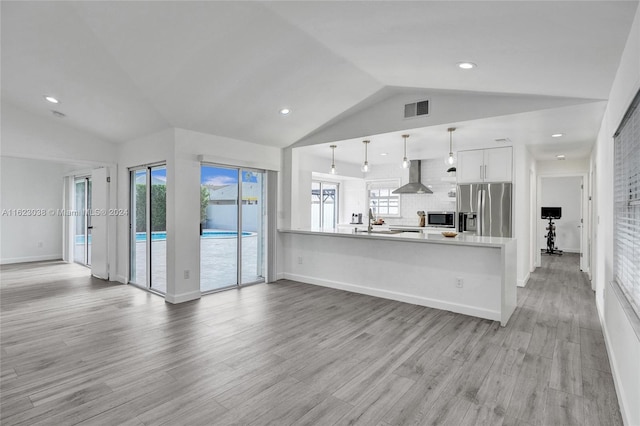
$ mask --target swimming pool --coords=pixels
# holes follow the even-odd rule
[[[235,238],[238,236],[238,232],[234,231],[203,231],[202,238]],[[161,241],[166,240],[166,232],[152,232],[151,241]],[[146,233],[136,233],[136,242],[146,241]],[[243,232],[242,235],[244,237],[254,235],[254,233],[248,232]]]
[[[238,233],[234,231],[203,231],[202,238],[237,238]],[[162,232],[152,232],[151,241],[166,241],[166,232]],[[140,232],[136,234],[136,242],[142,242],[146,241],[146,233]],[[75,235],[75,244],[84,244],[84,235]],[[255,233],[251,232],[243,232],[242,235],[244,237],[255,235]],[[91,236],[89,236],[89,243],[91,243]]]

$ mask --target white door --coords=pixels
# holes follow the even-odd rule
[[[580,223],[577,225],[579,229],[580,241],[580,271],[587,271],[586,263],[587,265],[587,259],[585,255],[585,235],[584,237],[585,229],[584,224],[585,210],[584,199],[585,201],[584,193],[585,195],[584,186],[585,182],[583,177],[580,184],[580,200],[581,204],[580,213]]]
[[[109,279],[108,262],[108,218],[107,214],[109,209],[109,185],[108,181],[109,173],[107,168],[100,168],[92,171],[91,213],[91,270],[93,276],[103,279]]]

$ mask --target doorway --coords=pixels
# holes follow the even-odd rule
[[[551,175],[549,176],[539,176],[539,195],[535,220],[538,224],[537,228],[538,232],[537,245],[538,265],[540,265],[541,253],[546,251],[547,243],[545,238],[549,221],[541,218],[541,207],[561,207],[561,218],[553,220],[555,228],[556,247],[563,252],[580,254],[580,269],[587,273],[589,269],[589,257],[587,251],[589,221],[587,213],[588,207],[585,187],[586,175]]]
[[[200,201],[200,287],[203,294],[251,284],[265,282],[265,204],[265,171],[261,170],[209,164],[201,164]]]
[[[72,227],[73,231],[73,258],[74,262],[87,266],[91,266],[91,237],[92,229],[91,216],[92,180],[90,176],[74,177],[74,198]]]

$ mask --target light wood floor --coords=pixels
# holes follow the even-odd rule
[[[578,270],[578,257],[567,255],[543,259],[543,266],[534,273],[526,289],[518,289],[519,307],[506,328],[501,328],[498,323],[422,307],[288,281],[220,293],[177,306],[130,286],[112,284],[88,277],[86,268],[57,262],[2,267],[1,308],[1,421],[3,425],[27,424],[159,425],[236,424],[312,425],[357,424],[378,426],[411,424],[494,425],[622,425],[603,338],[588,280]]]

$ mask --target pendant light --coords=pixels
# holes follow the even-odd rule
[[[404,155],[402,163],[402,168],[406,169],[410,168],[411,162],[412,161],[408,160],[406,152],[406,146],[407,138],[410,136],[407,134],[405,134],[401,136],[404,140]]]
[[[368,161],[368,149],[367,151],[368,144],[371,142],[368,140],[364,140],[363,143],[365,147],[365,153],[364,162],[361,168],[361,170],[364,174],[365,173],[369,172],[371,168],[370,167]]]
[[[332,161],[331,166],[330,173],[334,175],[336,174],[335,159],[335,148],[338,146],[334,145],[330,145],[330,147],[332,150]]]
[[[449,166],[450,167],[454,167],[457,161],[454,153],[452,147],[452,133],[457,129],[454,127],[450,127],[452,128],[448,128],[450,143],[450,147],[449,154],[445,159],[445,164]]]

